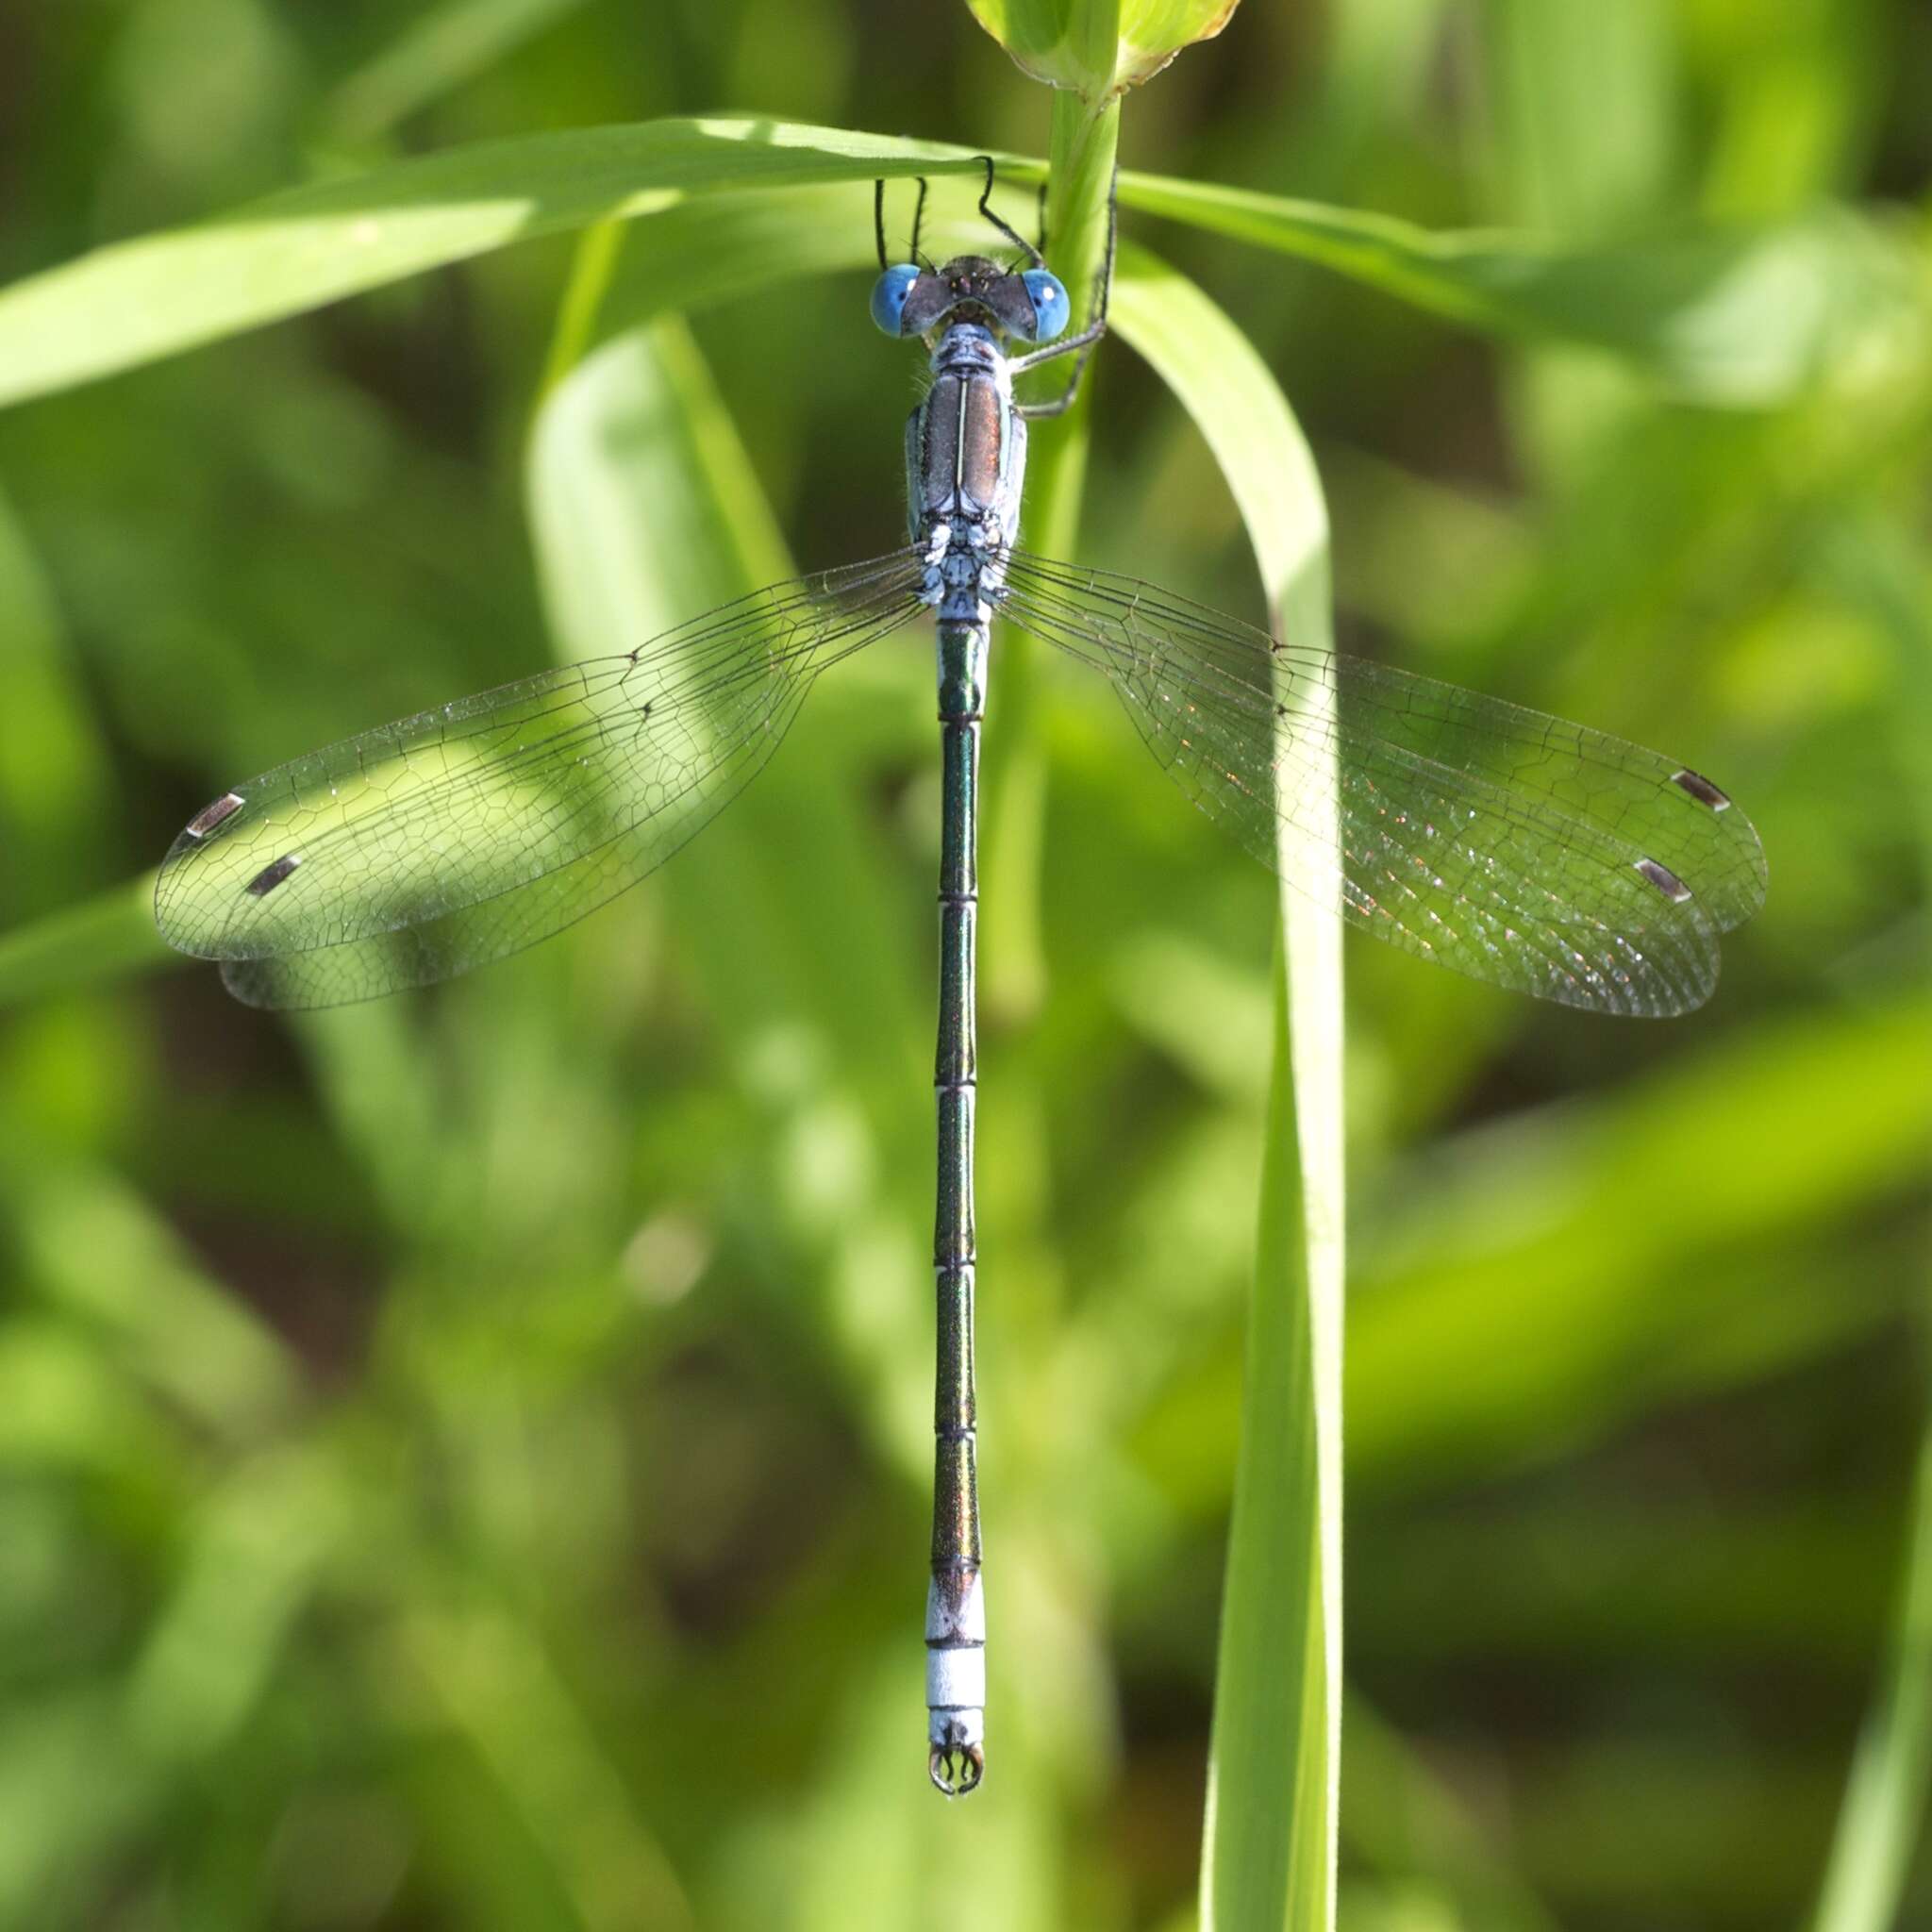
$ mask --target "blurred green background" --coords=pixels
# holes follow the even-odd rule
[[[990,728],[979,1237],[994,1773],[970,1806],[941,1805],[923,1779],[920,1641],[930,1451],[930,1050],[938,774],[928,653],[910,637],[822,684],[774,769],[675,867],[552,945],[436,993],[291,1023],[236,1007],[206,967],[121,976],[0,1014],[0,1923],[9,1927],[516,1927],[1187,1926],[1191,1919],[1268,1052],[1272,883],[1174,795],[1100,686],[1041,668],[1047,760],[1002,764],[997,672]],[[1902,1624],[1924,1413],[1932,1048],[1924,883],[1932,825],[1932,372],[1838,381],[1771,413],[1694,411],[1583,353],[1478,341],[1349,281],[1141,221],[1254,335],[1303,417],[1329,488],[1343,642],[1664,747],[1719,778],[1760,825],[1773,889],[1708,1009],[1672,1025],[1613,1024],[1507,998],[1350,940],[1351,1234],[1343,1923],[1350,1932],[1798,1926],[1819,1889],[1863,1719],[1891,1657],[1924,1672],[1932,1583]],[[22,927],[128,880],[218,788],[319,742],[541,666],[551,652],[524,506],[524,455],[572,255],[568,240],[535,242],[0,417],[0,927]],[[0,12],[0,281],[298,180],[501,134],[726,108],[1040,153],[1048,104],[957,6],[867,0],[64,0]],[[1126,164],[1383,210],[1439,227],[1530,223],[1584,242],[1708,217],[1785,218],[1828,196],[1880,204],[1924,261],[1932,155],[1932,15],[1916,0],[1255,2],[1125,106]],[[878,554],[900,531],[899,435],[918,360],[871,330],[860,275],[712,308],[656,342],[672,381],[727,408],[800,568]],[[1204,447],[1166,394],[1118,343],[1104,351],[1082,553],[1248,612],[1254,570]],[[1895,1924],[1932,1924],[1932,1865],[1919,1859]]]

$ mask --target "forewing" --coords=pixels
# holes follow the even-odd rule
[[[831,663],[896,628],[919,609],[920,565],[909,552],[763,590],[655,640],[633,654],[567,666],[360,735],[277,768],[223,794],[177,837],[157,881],[156,916],[164,939],[181,950],[222,961],[229,989],[254,1005],[332,1006],[440,979],[522,949],[573,923],[649,874],[706,824],[768,760],[815,677]]]
[[[1653,1017],[1686,1011],[1709,996],[1718,970],[1717,935],[1762,903],[1765,870],[1755,829],[1717,788],[1667,758],[1572,724],[1357,658],[1295,649],[1253,627],[1127,578],[1014,554],[1001,614],[1104,672],[1151,748],[1188,796],[1263,862],[1381,940],[1475,977],[1564,1005]]]

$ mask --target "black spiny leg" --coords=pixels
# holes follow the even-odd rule
[[[978,204],[978,210],[985,219],[1028,258],[1033,267],[1045,268],[1046,264],[1041,250],[991,208],[991,198],[994,185],[994,162],[991,154],[978,157],[986,171],[986,179]]]
[[[1108,299],[1117,242],[1117,189],[1118,166],[1109,189],[1107,249],[1097,278],[1090,322],[1081,332],[1011,361],[1008,368],[1016,375],[1070,353],[1077,357],[1061,395],[1048,402],[1016,405],[1018,414],[1028,420],[1063,415],[1075,399],[1091,351],[1107,331]]]
[[[882,274],[891,265],[888,258],[884,215],[885,179],[881,177],[874,181],[874,211],[875,243],[879,266]],[[919,261],[919,241],[929,184],[924,175],[917,178],[918,191],[908,259]]]

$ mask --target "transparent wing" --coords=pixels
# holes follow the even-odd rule
[[[1661,1016],[1687,1011],[1707,998],[1718,975],[1718,934],[1749,917],[1764,900],[1766,871],[1756,829],[1721,791],[1694,772],[1651,751],[1561,720],[1357,658],[1294,648],[1256,628],[1132,579],[1013,553],[1000,614],[1105,674],[1146,741],[1185,793],[1265,864],[1380,939],[1479,979],[1567,1005],[1626,1015]]]
[[[440,979],[515,952],[570,924],[652,872],[713,818],[770,758],[817,675],[918,612],[919,559],[904,553],[773,587],[712,611],[629,654],[566,666],[360,735],[273,770],[215,800],[176,839],[159,871],[155,905],[160,933],[176,949],[221,961],[229,990],[255,1006],[316,1007],[346,1003]]]

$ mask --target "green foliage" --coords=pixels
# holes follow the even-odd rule
[[[1202,1870],[1202,1926],[1283,1925],[1306,1932],[1334,1924],[1341,1708],[1341,1391],[1345,1208],[1341,927],[1337,908],[1317,907],[1284,884],[1280,893],[1287,982],[1277,1000],[1254,1282],[1248,1310],[1241,1436],[1218,1656]],[[1277,632],[1333,646],[1327,516],[1313,457],[1267,367],[1226,316],[1183,277],[1137,248],[1123,254],[1116,312],[1122,336],[1161,374],[1201,431],[1241,510]]]
[[[0,292],[0,403],[47,392],[512,243],[596,222],[675,210],[690,197],[974,168],[971,150],[797,125],[717,117],[495,141],[272,196],[220,220],[111,246]],[[1666,237],[1579,247],[1503,233],[1433,234],[1400,220],[1204,184],[1129,174],[1121,184],[1123,204],[1321,263],[1469,325],[1613,351],[1689,399],[1761,408],[1824,384],[1891,385],[1922,369],[1928,348],[1924,276],[1918,254],[1895,229],[1840,209],[1808,210],[1775,224],[1683,229]],[[1095,207],[1107,174],[1070,168],[1071,146],[1056,153],[1055,178]],[[1057,198],[1055,232],[1068,234],[1067,207]],[[729,218],[732,209],[699,207],[699,220]],[[1016,179],[1039,164],[1008,160]],[[1068,123],[1092,140],[1088,116]]]
[[[1932,1429],[1928,1429],[1917,1470],[1907,1570],[1898,1588],[1897,1607],[1885,1657],[1885,1671],[1853,1762],[1833,1849],[1812,1924],[1816,1932],[1863,1932],[1892,1921],[1921,1831],[1932,1768]]]
[[[1920,374],[1929,349],[1924,253],[1900,227],[1836,208],[1799,211],[1778,222],[1699,226],[1579,245],[1523,234],[1429,234],[1403,221],[1196,184],[1129,176],[1121,192],[1130,205],[1341,270],[1460,323],[1537,341],[1572,342],[1625,358],[1680,398],[1710,405],[1758,408],[1780,404],[1819,386],[1878,388]]]
[[[689,193],[908,175],[969,164],[959,150],[750,120],[715,119],[580,130],[490,142],[284,193],[185,230],[118,244],[8,291],[0,314],[0,403],[57,389],[506,245],[601,220],[639,216],[672,207]]]
[[[1296,418],[1327,487],[1341,641],[1665,745],[1724,779],[1764,829],[1774,891],[1707,1012],[1664,1029],[1595,1026],[1349,946],[1350,1350],[1337,1361],[1341,1039],[1312,908],[1279,998],[1269,880],[1185,810],[1105,696],[1001,641],[988,732],[980,1328],[997,1772],[972,1807],[941,1807],[921,1782],[918,1618],[930,1426],[931,664],[874,651],[824,680],[768,773],[658,880],[547,947],[438,993],[284,1024],[233,1008],[203,970],[156,975],[140,880],[189,812],[239,773],[572,653],[617,648],[753,579],[878,551],[899,528],[897,442],[913,373],[863,322],[873,175],[932,175],[927,247],[983,242],[970,156],[1001,152],[1003,208],[1024,225],[1044,172],[1053,261],[1084,290],[1121,121],[1100,104],[1137,14],[1008,10],[988,25],[1091,61],[1050,122],[962,8],[866,16],[837,0],[722,0],[711,8],[140,0],[124,9],[28,8],[0,58],[61,112],[7,119],[0,335],[0,1922],[41,1926],[1169,1925],[1217,1924],[1323,1924],[1339,1824],[1341,1928],[1909,1926],[1932,1910],[1920,1832],[1928,1710],[1924,1353],[1927,1143],[1928,258],[1922,218],[1927,63],[1914,8],[1546,8],[1531,0],[1246,9],[1127,107],[1126,242],[1158,217],[1183,274],[1132,246],[1087,403],[1034,440],[1033,540],[1239,608],[1322,634],[1323,527]],[[1346,1407],[1349,1705],[1337,1757],[1337,1446]],[[957,131],[944,146],[841,128]]]

